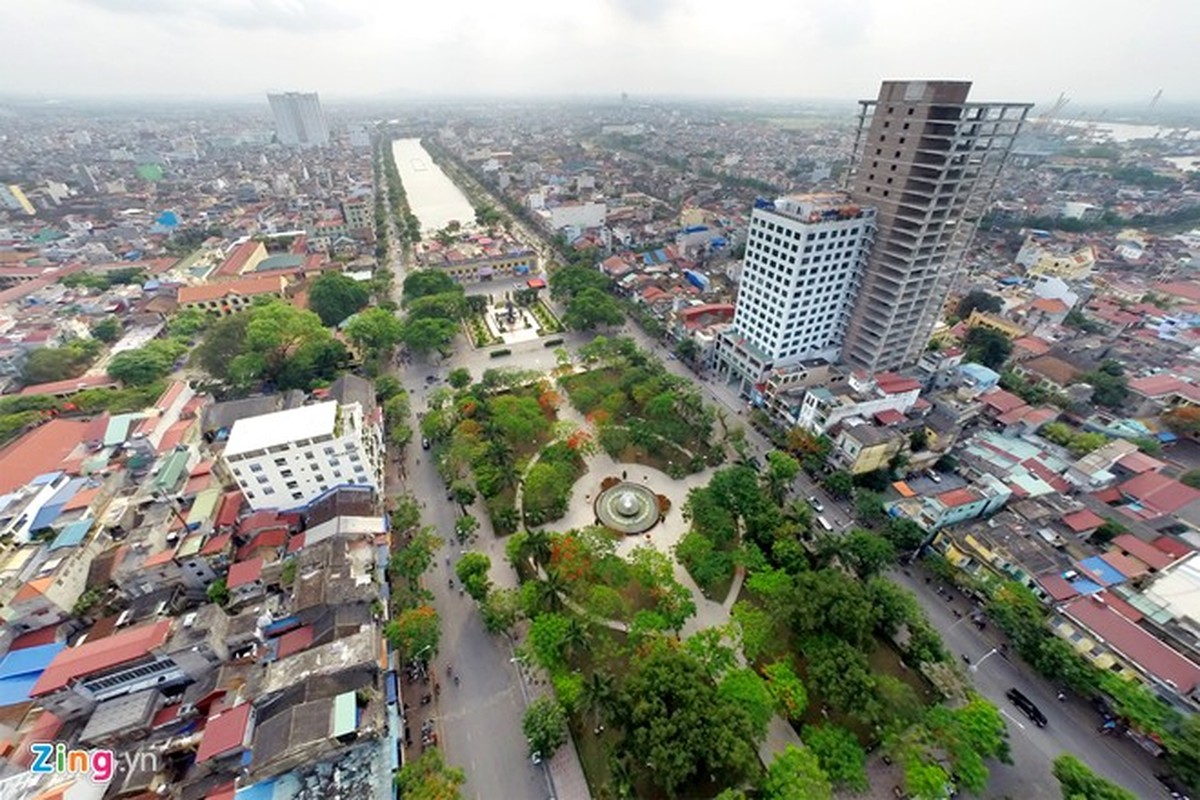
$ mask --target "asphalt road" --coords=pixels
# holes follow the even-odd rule
[[[506,639],[486,633],[472,598],[448,587],[460,549],[453,542],[454,522],[459,513],[457,505],[447,501],[445,489],[427,454],[417,446],[409,449],[407,490],[423,503],[422,523],[434,526],[445,543],[426,577],[425,586],[431,590],[443,625],[438,657],[432,662],[433,675],[443,687],[435,707],[437,730],[447,761],[466,770],[467,779],[462,796],[487,800],[500,797],[537,799],[549,796],[544,769],[530,763],[521,727],[525,706],[521,683]],[[415,411],[424,411],[427,394],[426,375],[445,374],[447,366],[434,367],[418,362],[403,370],[403,379]],[[493,541],[490,532],[480,532],[480,543],[471,547],[489,552],[494,564],[503,554],[502,545]],[[446,675],[447,664],[461,678],[457,687]]]
[[[990,764],[991,779],[985,796],[995,798],[1054,798],[1062,795],[1051,772],[1053,759],[1065,752],[1073,753],[1099,774],[1127,788],[1140,798],[1164,798],[1170,796],[1153,777],[1153,761],[1133,741],[1097,735],[1100,718],[1090,706],[1075,697],[1063,703],[1056,699],[1056,686],[998,653],[993,651],[993,639],[1000,635],[989,625],[982,634],[968,619],[969,604],[958,592],[950,604],[936,593],[937,579],[927,586],[918,570],[913,568],[910,575],[898,570],[889,577],[913,591],[955,658],[965,654],[979,667],[972,675],[977,690],[999,707],[1008,721],[1013,765]],[[1046,728],[1038,728],[1004,696],[1014,686],[1038,706],[1049,720]],[[954,608],[965,615],[960,619],[953,615]]]

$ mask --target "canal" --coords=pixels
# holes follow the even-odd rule
[[[392,144],[394,159],[412,212],[419,220],[423,231],[442,229],[453,220],[465,225],[474,221],[474,209],[463,193],[433,160],[417,138],[395,139]]]

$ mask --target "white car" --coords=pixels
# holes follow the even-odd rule
[[[807,499],[809,504],[816,512],[820,513],[824,511],[824,507],[822,502],[815,496],[812,496]]]

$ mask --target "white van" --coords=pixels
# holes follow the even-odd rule
[[[834,529],[830,522],[823,516],[817,516],[817,523],[826,531],[831,533]]]

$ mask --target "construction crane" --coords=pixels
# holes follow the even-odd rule
[[[1064,93],[1060,93],[1057,99],[1044,114],[1040,115],[1039,121],[1037,126],[1040,132],[1045,133],[1049,132],[1054,118],[1062,112],[1065,107],[1069,104],[1070,100]]]
[[[1163,91],[1162,89],[1159,89],[1153,96],[1151,100],[1147,109],[1147,112],[1153,112],[1162,97]]]

